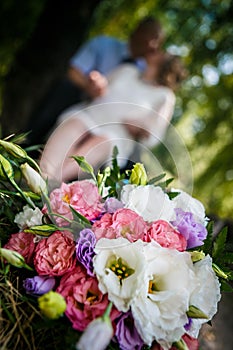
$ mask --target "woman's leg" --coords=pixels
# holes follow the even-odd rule
[[[77,162],[71,157],[74,156],[84,156],[88,163],[92,165],[95,171],[101,166],[108,161],[111,154],[111,149],[112,145],[110,140],[104,136],[100,136],[92,134],[87,134],[89,135],[79,142],[74,144],[69,151],[62,165],[62,180],[66,182],[77,179],[81,179],[88,176],[84,173],[83,173],[79,167]]]
[[[41,157],[40,165],[42,172],[46,178],[58,181],[62,181],[62,170],[63,164],[67,158],[71,155],[70,151],[75,144],[80,143],[86,136],[88,132],[86,127],[80,119],[72,118],[65,120],[62,124],[58,126],[49,138],[46,144]]]

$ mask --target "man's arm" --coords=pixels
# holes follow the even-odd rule
[[[72,67],[69,67],[67,74],[68,74],[68,78],[76,85],[80,87],[82,89],[92,98],[98,97],[103,95],[104,94],[105,94],[108,83],[106,78],[104,75],[97,71],[93,71],[86,75],[80,70],[76,68]]]

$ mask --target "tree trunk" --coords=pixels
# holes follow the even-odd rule
[[[84,40],[91,24],[91,19],[95,9],[102,0],[47,0],[45,7],[39,19],[37,26],[30,39],[18,53],[15,59],[14,66],[8,74],[4,83],[2,121],[3,136],[7,136],[12,133],[24,132],[26,123],[31,112],[39,101],[46,93],[53,82],[65,73],[68,60]]]

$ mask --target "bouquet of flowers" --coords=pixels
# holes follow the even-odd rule
[[[198,349],[198,336],[201,326],[212,319],[216,312],[223,288],[230,290],[232,253],[225,250],[227,234],[225,229],[214,239],[212,234],[213,225],[206,216],[202,203],[184,191],[168,187],[172,179],[164,180],[165,174],[149,179],[143,164],[136,163],[131,170],[122,173],[117,163],[117,148],[113,152],[112,165],[95,175],[92,167],[81,157],[74,157],[81,169],[90,174],[91,178],[62,184],[50,192],[37,164],[18,144],[0,139],[1,245],[0,249],[1,265],[1,328],[5,330],[0,339],[2,348],[23,348],[26,343],[29,349],[44,349],[43,337],[49,350],[49,342],[53,349],[150,349]],[[55,346],[52,337],[60,339]],[[70,334],[69,346],[66,340]]]

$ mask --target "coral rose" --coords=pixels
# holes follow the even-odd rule
[[[75,266],[76,262],[75,255],[75,243],[73,239],[69,233],[57,231],[47,238],[42,239],[38,244],[36,248],[34,260],[34,264],[37,271],[39,275],[60,276],[67,272],[72,270]]]
[[[70,206],[72,207],[82,215],[86,217],[88,220],[92,220],[96,218],[101,214],[103,207],[103,203],[101,203],[101,198],[98,192],[98,188],[94,184],[87,180],[78,181],[68,184],[63,183],[60,188],[53,190],[50,195],[50,203],[52,212],[59,214],[70,220],[74,219],[71,211]],[[68,225],[66,220],[62,218],[55,217],[56,223],[61,226]],[[47,210],[46,206],[42,209],[45,214]]]
[[[143,239],[143,237],[146,233],[148,228],[146,223],[141,216],[132,210],[124,208],[120,208],[112,215],[108,213],[104,214],[99,221],[97,221],[94,223],[92,228],[97,238],[97,240],[101,238],[116,239],[114,238],[122,237],[126,238],[131,242],[135,241],[139,239]]]
[[[152,224],[143,240],[150,243],[152,239],[159,243],[162,247],[173,249],[178,249],[176,250],[182,251],[186,250],[187,244],[187,242],[183,235],[181,234],[170,225],[167,221],[163,220],[158,220],[153,223]]]
[[[56,291],[59,293],[65,298],[67,306],[65,313],[71,322],[75,330],[83,331],[91,321],[98,317],[103,315],[109,303],[108,299],[107,294],[103,295],[100,291],[98,287],[98,282],[96,278],[92,277],[87,274],[85,269],[79,264],[73,271],[66,274],[61,278],[60,284]],[[120,313],[114,308],[111,313],[111,319],[116,318]]]
[[[112,214],[108,213],[107,213],[103,215],[100,220],[96,220],[93,225],[92,228],[92,229],[95,234],[97,240],[99,240],[101,238],[107,238],[111,239],[115,238],[115,233],[113,228],[111,227],[112,223]]]
[[[4,248],[16,251],[24,257],[26,263],[30,265],[31,263],[32,265],[33,258],[33,254],[35,249],[35,245],[34,241],[35,235],[34,235],[30,233],[20,232],[18,233],[12,234],[9,240],[5,246],[4,247]]]
[[[132,210],[124,208],[117,210],[113,215],[112,221],[113,220],[112,226],[114,229],[116,233],[116,238],[120,237],[124,237],[126,238],[131,242],[135,241],[139,239],[143,239],[144,234],[147,232],[147,225],[145,221],[144,221],[142,217]]]

